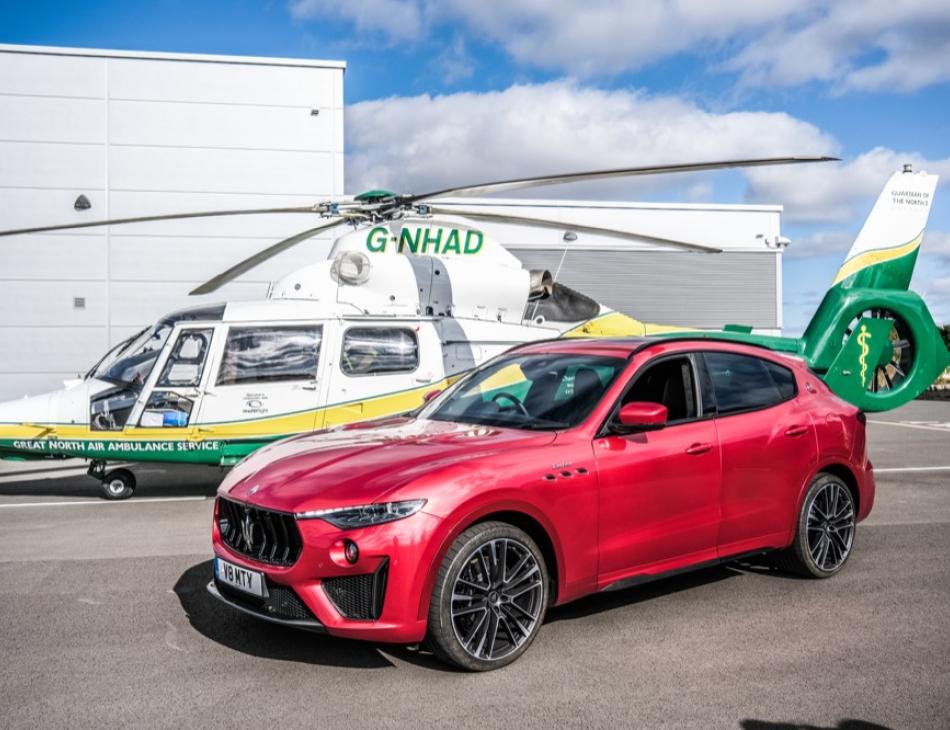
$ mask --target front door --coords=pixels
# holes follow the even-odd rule
[[[720,453],[714,421],[704,414],[695,358],[685,353],[658,357],[637,369],[633,381],[613,413],[624,403],[637,401],[658,402],[668,407],[669,421],[663,429],[627,434],[606,434],[594,441],[600,484],[600,586],[605,587],[632,574],[661,572],[715,557],[720,515]]]
[[[319,425],[325,398],[325,379],[321,377],[321,354],[325,327],[320,323],[296,323],[255,324],[222,326],[224,336],[219,336],[220,345],[215,350],[211,373],[202,403],[198,424],[199,434],[207,438],[264,440],[312,430]]]

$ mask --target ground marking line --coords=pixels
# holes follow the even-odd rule
[[[875,474],[880,473],[913,472],[936,471],[950,471],[950,466],[926,466],[924,467],[907,467],[885,468],[876,468],[873,470]]]
[[[189,496],[187,497],[178,497],[150,498],[135,500],[84,500],[80,501],[20,503],[0,504],[0,509],[10,509],[34,507],[59,507],[66,506],[99,505],[140,504],[194,501],[204,501],[212,499],[212,497]]]
[[[867,422],[875,424],[882,425],[898,426],[908,428],[912,428],[935,431],[946,433],[950,433],[950,428],[901,422],[892,422],[876,420],[870,420]]]

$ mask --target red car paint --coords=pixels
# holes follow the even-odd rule
[[[555,581],[555,605],[610,587],[746,553],[789,546],[806,489],[817,472],[832,469],[854,487],[860,522],[871,512],[875,488],[860,411],[839,399],[798,360],[750,345],[694,340],[563,340],[522,346],[518,354],[565,352],[628,358],[628,363],[583,423],[564,431],[544,432],[480,426],[404,417],[295,437],[259,450],[230,473],[218,490],[220,496],[265,509],[294,513],[380,502],[426,499],[424,509],[407,518],[374,527],[342,530],[320,519],[297,519],[304,547],[293,566],[279,567],[251,560],[223,543],[216,520],[211,533],[216,556],[263,573],[271,584],[291,587],[331,635],[412,644],[424,639],[429,600],[439,565],[456,535],[487,516],[531,526],[535,540],[550,546],[549,569]],[[602,427],[630,380],[649,363],[664,354],[732,351],[779,363],[794,371],[798,393],[793,399],[761,410],[709,418],[626,435],[603,435]],[[389,562],[388,582],[379,620],[344,619],[320,585],[325,578],[372,573],[387,558]],[[344,538],[359,545],[359,560],[352,566],[341,555]]]

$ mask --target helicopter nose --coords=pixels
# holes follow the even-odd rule
[[[27,397],[0,403],[0,431],[4,426],[27,423],[41,423],[49,421],[50,399],[51,394],[47,393],[39,396]]]

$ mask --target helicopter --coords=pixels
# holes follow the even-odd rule
[[[315,235],[342,225],[352,229],[335,240],[327,259],[304,267],[273,283],[265,300],[196,306],[172,313],[111,349],[84,377],[55,392],[0,404],[0,459],[85,458],[106,499],[128,499],[137,486],[129,462],[168,462],[231,466],[252,452],[286,436],[412,411],[469,371],[518,343],[560,337],[646,336],[731,339],[803,357],[837,395],[867,411],[894,409],[919,395],[950,362],[950,354],[923,300],[908,289],[938,177],[905,169],[891,176],[802,338],[766,336],[736,324],[714,333],[640,322],[556,281],[549,271],[525,269],[516,257],[477,227],[483,221],[557,228],[619,237],[690,252],[717,253],[719,249],[699,243],[592,226],[440,205],[439,198],[480,195],[560,183],[654,174],[827,161],[828,157],[787,157],[616,169],[494,182],[405,196],[381,189],[305,207],[183,213],[0,231],[0,236],[171,219],[277,213],[317,215],[322,221],[245,259],[190,292],[207,295],[266,260]]]

